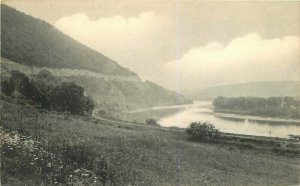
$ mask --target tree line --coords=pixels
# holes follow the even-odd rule
[[[55,77],[48,71],[45,70],[40,72],[37,76],[36,80],[30,79],[23,73],[17,70],[12,70],[10,75],[7,79],[2,78],[1,83],[1,91],[3,95],[15,98],[19,100],[25,100],[29,103],[37,106],[40,108],[51,110],[61,111],[65,112],[66,111],[76,115],[91,115],[93,111],[95,105],[91,98],[84,95],[84,89],[80,86],[72,82],[61,82],[52,83],[55,81]]]
[[[244,113],[254,115],[259,115],[272,116],[292,118],[300,118],[300,100],[296,100],[295,98],[289,96],[281,97],[271,97],[267,98],[255,97],[241,97],[229,98],[220,96],[213,100],[213,104],[217,110],[229,110],[244,111]]]

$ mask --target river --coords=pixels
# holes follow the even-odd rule
[[[126,120],[131,121],[135,120],[138,121],[145,118],[156,118],[161,126],[168,127],[177,127],[184,128],[188,127],[191,122],[198,121],[207,121],[211,123],[218,129],[223,132],[252,135],[261,136],[286,137],[290,134],[296,135],[300,135],[300,120],[289,120],[274,118],[260,117],[250,116],[246,116],[231,114],[223,114],[214,112],[210,101],[195,101],[193,104],[187,105],[170,106],[154,107],[150,109],[138,110],[130,112],[126,114]]]

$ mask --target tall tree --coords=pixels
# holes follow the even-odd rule
[[[69,111],[72,113],[70,114],[83,115],[86,111],[89,115],[92,114],[92,110],[94,109],[94,105],[91,99],[84,96],[84,89],[81,87],[72,82],[65,82],[60,85],[54,88],[50,96],[50,104],[53,109],[61,111]]]
[[[12,82],[10,78],[9,80],[5,80],[1,81],[1,92],[5,94],[7,96],[11,96],[14,90],[14,87]]]

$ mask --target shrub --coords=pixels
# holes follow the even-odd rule
[[[104,116],[108,113],[106,111],[102,109],[103,110],[99,110],[97,113],[97,115],[102,116]]]
[[[291,140],[296,141],[300,141],[300,135],[288,135],[288,139]]]
[[[212,124],[205,122],[192,122],[188,128],[186,130],[187,135],[193,140],[206,141],[208,141],[216,139],[220,137],[220,131],[213,126]]]
[[[157,121],[155,119],[151,118],[147,119],[146,119],[145,123],[146,121],[146,124],[151,125],[158,125]]]

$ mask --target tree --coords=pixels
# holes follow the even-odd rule
[[[36,86],[34,81],[29,79],[25,74],[17,70],[13,70],[10,77],[9,81],[11,85],[12,86],[22,95],[27,99],[33,101],[33,102],[42,106],[42,108],[48,108],[49,106],[46,96],[42,94],[38,88]]]
[[[54,88],[51,93],[49,99],[51,108],[52,108],[59,111],[69,111],[72,113],[70,114],[83,115],[85,112],[91,115],[94,108],[94,106],[93,102],[91,99],[84,96],[84,89],[81,87],[72,82],[65,82],[60,85]]]
[[[5,94],[7,96],[11,96],[14,90],[14,87],[12,82],[10,78],[9,80],[5,80],[1,81],[1,92]]]
[[[26,96],[28,89],[29,85],[30,81],[29,83],[29,78],[23,73],[17,70],[13,70],[11,73],[11,81],[12,81],[15,88],[18,92],[26,97]]]
[[[217,98],[213,100],[213,105],[217,107],[221,107],[220,108],[224,107],[225,98],[221,96],[217,97]]]
[[[54,79],[54,77],[50,71],[46,70],[42,70],[37,74],[38,78],[47,79]]]
[[[220,137],[220,133],[218,129],[215,129],[215,128],[212,124],[204,122],[192,122],[188,128],[186,130],[187,135],[189,135],[192,140],[208,141],[219,138]]]
[[[25,91],[24,96],[29,99],[30,99],[35,102],[37,103],[41,103],[40,102],[42,98],[42,96],[40,92],[36,86],[35,85],[33,81],[31,80],[27,85]]]
[[[83,107],[85,108],[83,108],[86,114],[88,115],[92,115],[95,105],[91,98],[89,97],[83,97]]]
[[[48,99],[50,96],[50,94],[54,88],[54,87],[59,85],[60,83],[59,79],[51,74],[52,73],[47,70],[41,70],[36,76],[35,80],[35,84],[41,93],[47,97]]]
[[[295,105],[296,101],[294,98],[287,96],[285,98],[284,96],[284,101],[285,103],[288,107],[293,106]]]
[[[268,106],[276,108],[280,107],[281,103],[281,98],[279,97],[271,97],[269,98],[268,98],[267,102]]]
[[[50,98],[50,106],[56,110],[63,111],[70,111],[72,115],[73,114],[81,114],[82,108],[82,103],[83,92],[83,88],[78,86],[74,83],[68,83],[64,82],[66,83],[62,83],[62,85],[55,87],[51,93]]]

